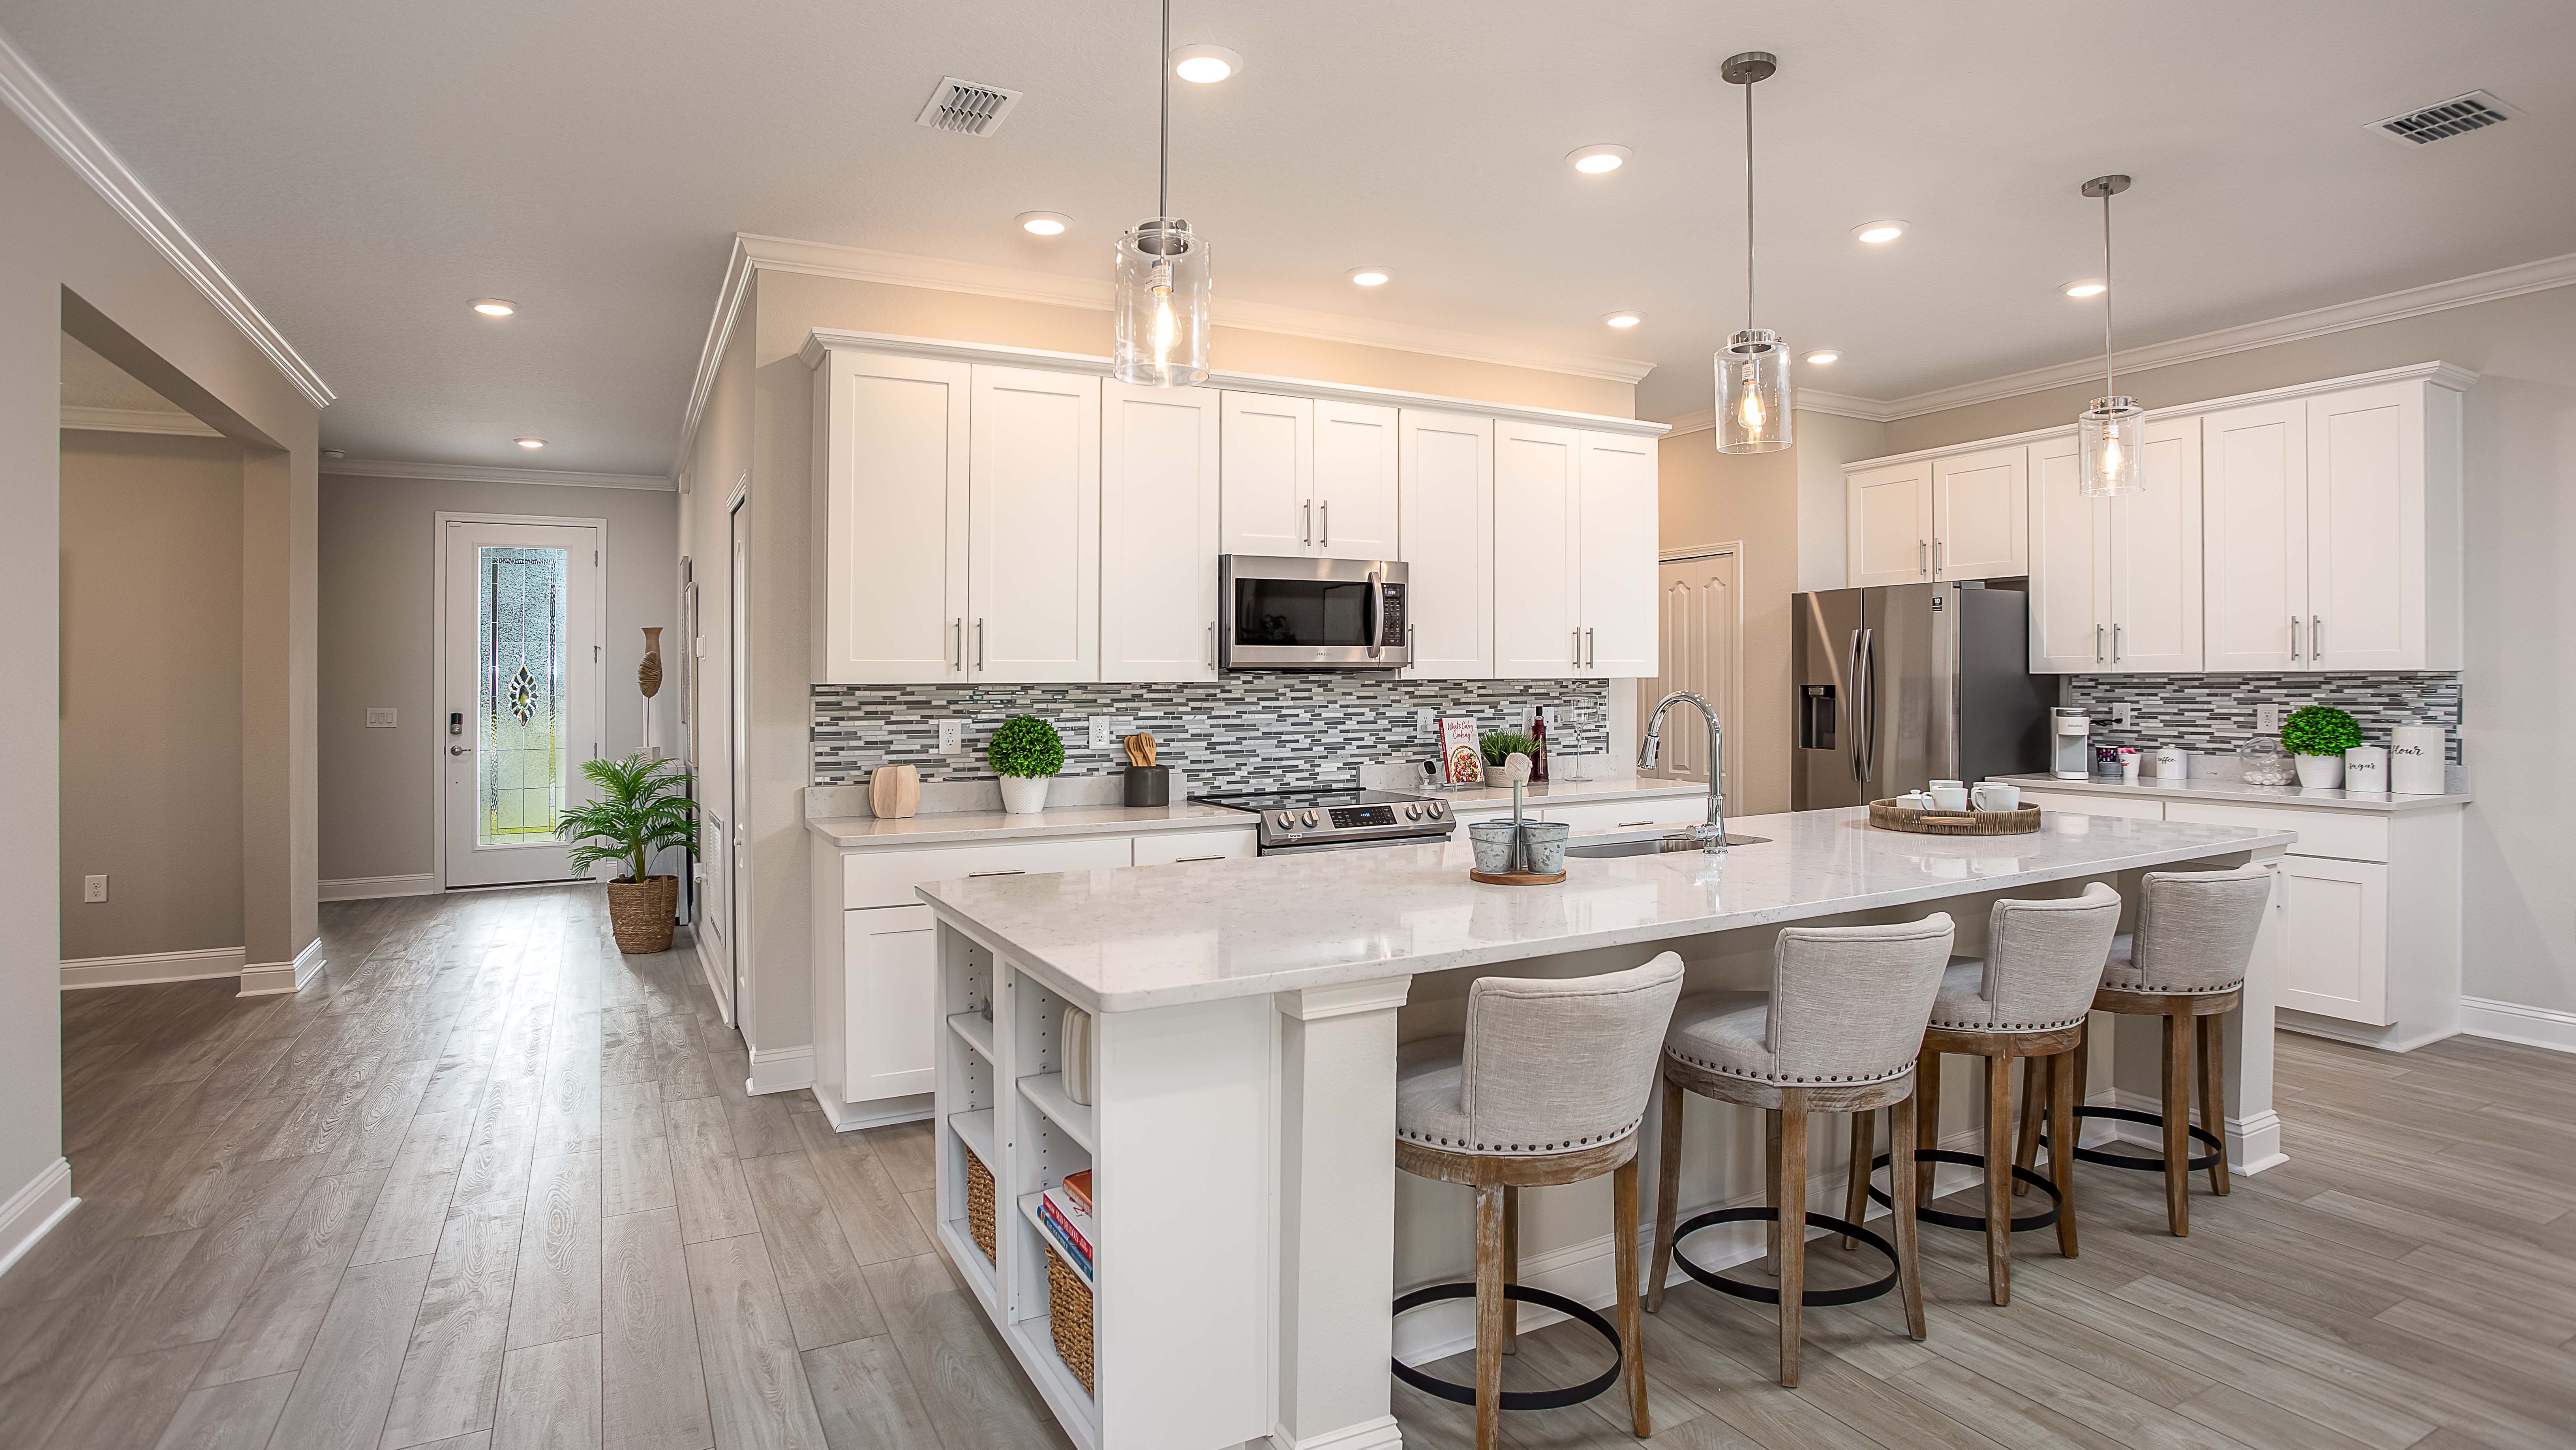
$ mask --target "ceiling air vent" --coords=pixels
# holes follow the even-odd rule
[[[2370,123],[2371,129],[2391,139],[2410,145],[2425,145],[2468,132],[2500,124],[2520,114],[2488,92],[2474,91],[2437,104]]]
[[[952,77],[944,77],[915,121],[922,126],[979,137],[994,134],[1023,93],[966,81]]]

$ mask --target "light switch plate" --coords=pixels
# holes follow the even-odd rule
[[[2123,729],[2132,728],[2134,706],[2132,702],[2114,702],[2113,713],[2115,727]]]
[[[2276,732],[2281,728],[2280,707],[2275,703],[2263,703],[2256,706],[2256,730],[2263,732]]]
[[[109,877],[105,874],[92,874],[84,877],[83,898],[84,903],[106,903],[109,899]]]
[[[956,753],[963,749],[964,721],[951,719],[938,722],[938,749],[943,753]]]
[[[397,726],[397,709],[390,707],[368,707],[366,711],[366,728],[393,728]]]
[[[1551,705],[1536,706],[1535,715],[1552,731],[1558,728],[1558,707]]]

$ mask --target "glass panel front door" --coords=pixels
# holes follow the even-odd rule
[[[486,547],[478,549],[478,724],[480,731],[477,838],[485,846],[549,839],[564,802],[568,762],[566,744],[566,593],[568,552],[560,548]]]

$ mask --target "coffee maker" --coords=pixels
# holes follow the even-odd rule
[[[2088,779],[2091,773],[2091,755],[2089,743],[2090,721],[2088,709],[2080,707],[2052,707],[2051,712],[2051,773],[2054,779],[2076,781]]]

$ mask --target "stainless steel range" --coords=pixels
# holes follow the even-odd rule
[[[1433,843],[1446,840],[1455,832],[1455,817],[1443,801],[1399,793],[1348,787],[1316,787],[1295,789],[1214,793],[1190,798],[1199,803],[1255,813],[1257,849],[1263,855]]]

